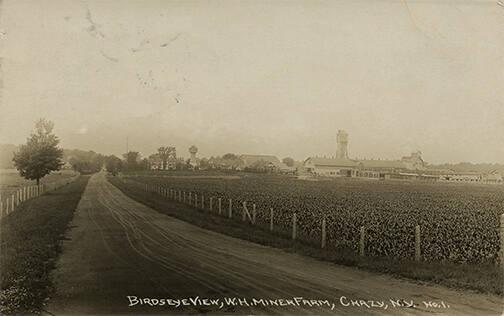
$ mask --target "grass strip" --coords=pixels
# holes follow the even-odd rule
[[[90,177],[82,175],[79,179],[59,189],[23,203],[13,212],[4,217],[0,223],[0,265],[1,269],[0,280],[0,314],[39,314],[45,301],[53,289],[50,277],[51,272],[61,251],[60,242],[63,238]]]

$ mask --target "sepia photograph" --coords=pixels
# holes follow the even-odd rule
[[[416,315],[504,316],[504,0],[0,0],[0,315]]]

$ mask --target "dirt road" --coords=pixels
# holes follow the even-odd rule
[[[503,301],[499,297],[459,292],[436,286],[424,286],[394,279],[390,277],[339,266],[270,248],[204,230],[181,221],[161,214],[129,198],[108,182],[102,173],[91,178],[76,212],[63,252],[53,276],[57,287],[56,293],[46,308],[47,312],[58,315],[64,314],[171,313],[204,313],[221,314],[233,312],[243,314],[310,314],[365,315],[370,314],[391,315],[502,315]],[[401,298],[403,306],[413,301],[416,307],[399,307],[395,305]],[[151,299],[140,304],[142,298]]]

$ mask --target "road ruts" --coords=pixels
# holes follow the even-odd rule
[[[348,315],[389,314],[406,315],[501,315],[503,308],[502,299],[498,297],[459,292],[436,286],[425,286],[319,261],[204,230],[181,221],[161,214],[129,198],[107,181],[104,173],[98,173],[91,178],[80,202],[63,248],[63,253],[53,274],[56,290],[46,309],[49,314],[106,314],[183,313],[198,314],[202,313],[221,314],[229,313],[271,315],[285,314],[322,315],[327,314]],[[146,298],[218,298],[222,300],[227,297],[266,299],[290,299],[301,296],[306,299],[329,300],[335,307],[283,306],[224,306],[221,310],[217,307],[195,306],[180,307],[139,305],[129,306],[128,295]],[[385,301],[389,306],[387,310],[373,307],[344,306],[339,302],[342,295],[348,299]],[[412,300],[420,305],[416,308],[393,308],[390,302],[390,298]],[[421,301],[442,301],[449,304],[450,308],[437,309],[424,307]]]

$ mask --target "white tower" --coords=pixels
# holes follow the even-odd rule
[[[198,160],[196,156],[197,152],[198,152],[198,148],[196,146],[192,145],[189,149],[190,157],[190,164],[194,167],[198,166]]]
[[[337,137],[337,143],[336,158],[341,159],[348,159],[348,148],[347,150],[348,144],[348,134],[343,130],[338,130]]]

